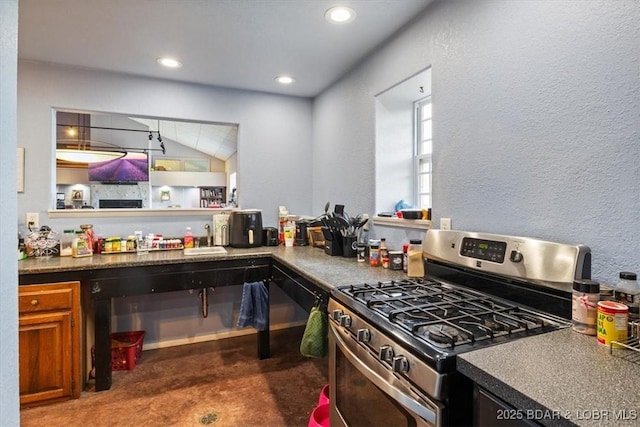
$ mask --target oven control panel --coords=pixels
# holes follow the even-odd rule
[[[464,237],[462,240],[462,244],[460,248],[460,255],[483,260],[499,263],[504,263],[507,246],[506,242],[488,240],[468,237]]]
[[[533,238],[456,230],[429,229],[423,240],[423,257],[427,262],[434,261],[499,275],[530,281],[571,292],[572,282],[577,278],[591,278],[591,256],[589,247],[584,245],[573,245],[541,240]]]

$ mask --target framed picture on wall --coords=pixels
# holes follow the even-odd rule
[[[79,201],[83,200],[83,190],[72,190],[71,197],[71,199],[75,201]]]
[[[153,167],[155,171],[183,171],[182,161],[180,159],[160,158],[154,158]]]
[[[194,172],[209,172],[210,167],[210,163],[208,159],[184,159],[184,170]]]

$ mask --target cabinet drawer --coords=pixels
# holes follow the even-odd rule
[[[73,283],[66,285],[49,285],[45,286],[35,285],[20,286],[19,291],[19,313],[29,313],[72,308],[74,301]]]

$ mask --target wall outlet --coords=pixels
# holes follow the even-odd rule
[[[25,224],[26,228],[30,228],[34,230],[39,229],[39,214],[37,213],[26,213],[26,219]]]
[[[440,221],[440,229],[445,230],[451,230],[452,226],[452,223],[451,218],[441,218]]]

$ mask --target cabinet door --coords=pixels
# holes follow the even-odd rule
[[[80,313],[80,281],[30,285],[20,285],[19,290],[19,352],[20,398],[21,405],[32,405],[79,397],[82,385],[80,356],[82,345]]]
[[[48,313],[28,314],[20,316],[19,329],[20,403],[27,404],[35,402],[72,396],[74,387],[73,380],[72,363],[74,346],[72,340],[72,313],[70,310]]]

